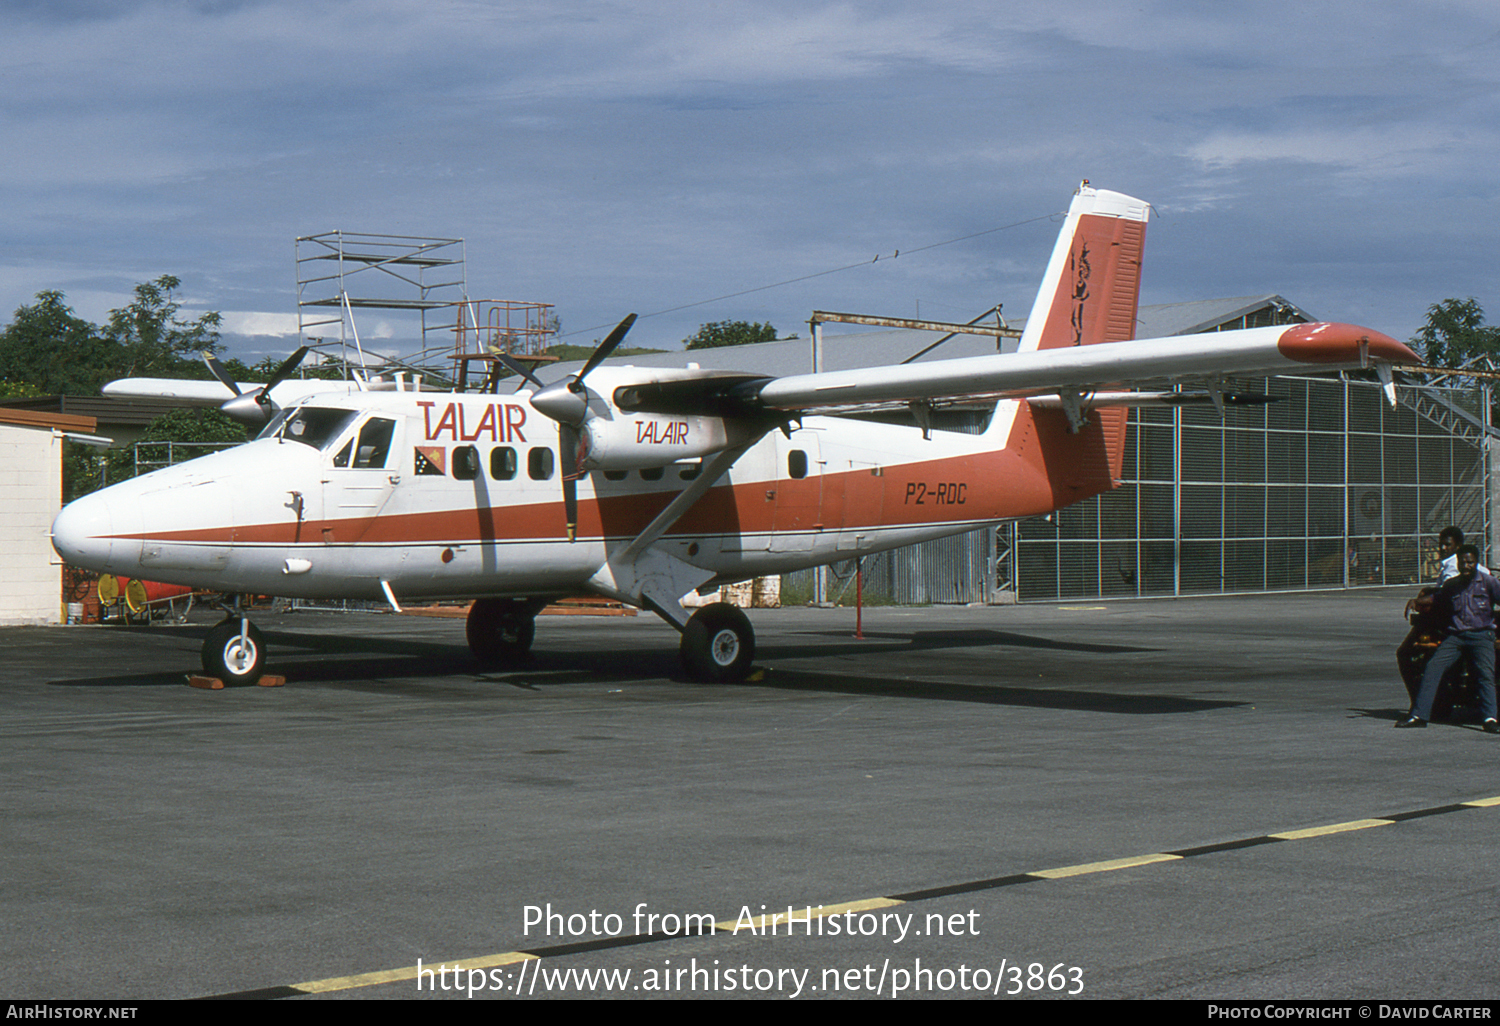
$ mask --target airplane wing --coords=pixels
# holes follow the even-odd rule
[[[214,380],[168,379],[164,378],[128,378],[111,382],[102,387],[103,396],[114,398],[146,398],[163,399],[187,405],[206,406],[221,406],[234,395],[223,384]],[[329,393],[346,394],[358,388],[354,382],[308,379],[281,381],[270,392],[271,399],[279,406],[286,407],[313,395]],[[241,386],[247,391],[259,390],[263,384],[246,382]]]
[[[1308,323],[1018,352],[988,356],[774,378],[700,372],[691,377],[630,384],[615,390],[614,399],[623,411],[643,413],[744,416],[830,412],[899,403],[1088,395],[1145,382],[1209,382],[1232,376],[1268,376],[1373,367],[1387,382],[1391,365],[1420,363],[1418,356],[1394,338],[1366,328],[1341,323]]]
[[[1311,323],[1031,351],[913,365],[903,365],[778,378],[761,384],[754,398],[767,409],[802,412],[895,401],[907,402],[985,397],[1026,397],[1070,392],[1083,393],[1145,381],[1211,380],[1231,376],[1266,376],[1420,363],[1416,354],[1390,336],[1346,323]]]

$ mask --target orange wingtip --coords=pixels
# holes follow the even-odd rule
[[[1416,364],[1421,362],[1418,356],[1404,344],[1389,336],[1374,330],[1350,324],[1321,322],[1293,325],[1278,338],[1277,350],[1286,358],[1305,363],[1348,363],[1361,360],[1361,345],[1368,345],[1367,359]]]

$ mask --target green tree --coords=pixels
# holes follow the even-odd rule
[[[112,344],[100,336],[95,325],[76,316],[61,291],[47,290],[37,294],[35,303],[18,308],[11,323],[0,334],[0,365],[11,385],[28,384],[43,394],[87,394],[95,392],[107,378],[107,368],[113,365]]]
[[[222,348],[218,329],[221,319],[217,312],[207,312],[194,321],[179,320],[177,316],[180,306],[173,294],[181,283],[175,276],[163,275],[154,281],[139,284],[134,288],[135,300],[126,308],[113,310],[103,330],[104,337],[117,346],[123,359],[121,367],[122,376],[153,376],[184,373],[183,363],[190,364],[195,372],[201,365],[199,358],[204,351],[216,353]]]
[[[44,394],[95,394],[109,380],[132,376],[208,377],[208,371],[199,358],[201,351],[218,351],[220,315],[211,311],[192,321],[177,318],[180,307],[173,294],[181,282],[168,274],[135,287],[132,304],[112,312],[104,328],[76,316],[60,290],[38,292],[35,303],[18,308],[11,323],[0,332],[0,365],[8,382],[29,384]]]
[[[684,340],[686,350],[691,350],[726,347],[772,341],[776,340],[776,329],[769,323],[755,323],[743,321],[722,321],[702,324],[695,334]]]
[[[1463,300],[1451,298],[1429,307],[1426,323],[1410,341],[1428,365],[1448,367],[1456,367],[1475,357],[1483,355],[1500,356],[1500,327],[1484,324],[1484,312],[1474,297]]]
[[[216,407],[197,407],[173,410],[155,419],[143,430],[137,441],[142,442],[240,443],[247,440],[247,430]]]
[[[46,395],[40,389],[26,381],[13,381],[6,379],[0,379],[0,400],[19,398],[36,398]]]

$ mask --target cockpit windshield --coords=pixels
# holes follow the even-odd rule
[[[345,427],[357,416],[357,412],[350,410],[309,407],[304,406],[291,413],[280,426],[279,430],[273,430],[276,426],[275,422],[267,427],[260,437],[278,436],[285,440],[300,442],[321,450],[338,438]]]

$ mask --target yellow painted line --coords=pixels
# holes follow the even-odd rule
[[[1317,837],[1381,826],[1394,825],[1394,821],[1383,819],[1364,819],[1266,835],[1281,840],[1293,840]]]
[[[803,923],[808,917],[819,918],[853,912],[859,912],[902,905],[904,901],[883,897],[816,906],[809,913],[806,906],[800,908],[792,906],[793,917],[796,923]],[[714,923],[715,932],[734,932],[737,924],[741,930],[753,928],[758,931],[769,925],[785,925],[788,921],[787,913],[783,911],[764,915],[748,920],[728,920]]]
[[[1182,856],[1160,853],[1130,857],[1029,872],[1025,875],[1050,879],[1056,879],[1102,872],[1169,861],[1181,860]]]
[[[546,956],[512,951],[446,963],[423,961],[420,969],[416,966],[293,984],[285,990],[305,993],[325,993],[417,979],[420,973],[436,972],[446,965],[468,968],[489,968],[538,959]],[[1020,876],[1044,879],[1060,879],[1166,862],[1183,860],[1183,856],[1161,853],[1087,863],[1025,873]],[[885,897],[816,906],[812,909],[792,907],[795,922],[853,912],[862,912],[906,904],[902,900]],[[1371,818],[1264,835],[1279,840],[1300,840],[1395,824],[1394,820]],[[773,912],[749,920],[757,931],[789,922],[787,912]],[[1466,807],[1484,808],[1500,806],[1500,795],[1458,803]],[[741,930],[748,928],[742,920],[726,920],[714,923],[715,932],[734,932],[737,924]]]
[[[417,979],[419,971],[417,965],[402,968],[294,984],[292,989],[310,993],[325,993]],[[472,959],[455,960],[451,962],[428,962],[424,960],[420,968],[421,973],[436,972],[445,967],[452,969],[460,965],[464,968],[488,968],[530,960],[536,960],[538,956],[521,952],[505,952]]]
[[[1058,607],[1060,611],[1106,611],[1108,607],[1098,606],[1066,606],[1062,607]]]

